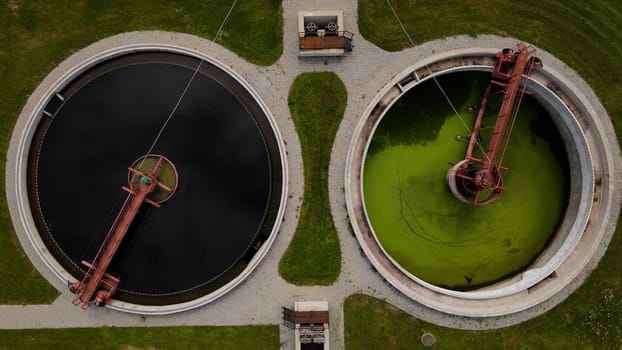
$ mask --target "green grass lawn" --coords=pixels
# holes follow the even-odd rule
[[[590,84],[608,111],[618,136],[622,131],[622,60],[622,3],[615,1],[593,1],[589,3],[577,1],[499,1],[486,0],[475,2],[453,1],[391,1],[415,43],[453,35],[466,34],[494,34],[513,37],[531,42],[555,55],[574,69]],[[622,253],[622,234],[619,226],[604,258],[585,284],[562,304],[542,316],[516,326],[496,331],[470,332],[446,329],[416,320],[377,300],[359,296],[350,297],[345,305],[346,343],[348,349],[363,349],[376,348],[375,344],[383,344],[382,349],[411,349],[419,346],[421,333],[428,330],[437,336],[437,348],[452,348],[495,349],[499,348],[550,349],[565,348],[620,349],[622,344],[622,268],[618,260]],[[359,5],[359,26],[364,36],[386,50],[397,50],[411,46],[384,0],[360,0]]]
[[[328,169],[333,142],[345,109],[347,98],[345,87],[337,75],[333,73],[324,72],[300,74],[295,80],[289,92],[288,103],[301,143],[304,171],[304,193],[298,226],[289,247],[279,263],[279,271],[281,276],[291,283],[299,285],[328,285],[335,281],[340,271],[341,256],[339,243],[330,208],[328,188]]]
[[[575,314],[577,303],[572,301],[567,302],[556,308],[544,316],[515,326],[489,331],[465,331],[441,327],[422,321],[381,300],[361,294],[352,295],[346,299],[344,306],[345,338],[346,349],[351,350],[384,349],[388,350],[407,349],[424,349],[419,338],[426,332],[432,333],[436,339],[435,349],[472,349],[477,350],[492,349],[619,349],[622,344],[622,294],[610,294],[586,313]]]
[[[159,2],[141,1],[62,1],[58,2],[30,1],[0,1],[0,102],[0,153],[5,155],[15,120],[29,95],[49,72],[70,54],[98,40],[118,33],[139,30],[163,30],[190,33],[212,40],[234,0]],[[239,1],[227,21],[217,42],[251,62],[260,65],[269,65],[274,63],[282,53],[282,29],[281,2],[277,0]],[[29,263],[20,246],[13,231],[5,197],[1,195],[0,200],[0,287],[0,304],[49,303],[57,296],[57,292],[42,279]],[[1,162],[0,169],[2,176],[0,190],[5,193],[5,163]]]
[[[275,325],[260,325],[262,326],[226,327],[155,327],[123,328],[111,327],[67,329],[38,329],[16,330],[0,330],[0,349],[4,350],[23,349],[86,349],[90,350],[131,349],[210,349],[218,350],[229,349],[241,350],[246,349],[252,350],[259,349],[279,349],[279,327]]]

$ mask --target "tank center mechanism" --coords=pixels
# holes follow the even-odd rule
[[[177,188],[178,180],[178,173],[172,162],[163,156],[150,154],[136,160],[128,169],[128,186],[121,186],[128,194],[120,210],[112,224],[95,257],[91,262],[80,261],[87,269],[82,281],[68,282],[70,291],[78,295],[73,301],[74,305],[79,305],[83,308],[88,308],[93,300],[97,306],[104,306],[115,292],[120,283],[120,279],[106,272],[118,248],[139,211],[142,204],[147,203],[157,208],[174,194]]]
[[[497,199],[503,190],[503,183],[501,171],[509,170],[502,165],[523,96],[527,93],[526,88],[528,79],[535,67],[542,67],[541,60],[535,56],[536,50],[532,47],[519,43],[516,51],[506,48],[496,54],[497,60],[494,66],[490,81],[484,92],[473,128],[468,137],[468,145],[464,159],[455,164],[448,172],[447,179],[449,187],[454,196],[462,202],[474,205],[482,205],[490,203]],[[483,126],[487,114],[496,109],[489,100],[495,99],[495,95],[500,95],[500,104],[494,126]]]

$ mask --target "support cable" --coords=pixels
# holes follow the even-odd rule
[[[449,97],[436,78],[432,71],[426,63],[425,67],[450,106],[452,110],[462,123],[468,134],[472,135],[472,132],[453,104]],[[416,46],[414,42],[406,29],[397,13],[391,4],[389,0],[385,0],[399,24],[402,30],[406,36],[410,43],[412,47]],[[476,138],[475,142],[482,153],[484,157],[488,158],[487,152],[484,151],[484,149],[478,140]]]
[[[140,168],[143,164],[147,157],[152,152],[169,122],[172,118],[179,106],[181,102],[195,78],[204,61],[201,57],[200,61],[194,70],[192,75],[186,85],[173,108],[165,121],[162,125],[154,140],[152,144],[146,153],[138,167]],[[214,36],[212,41],[216,42],[226,22],[233,10],[238,0],[234,0],[232,4]]]
[[[99,262],[111,239],[113,234],[121,221],[122,215],[128,206],[133,195],[131,192],[127,196],[122,206],[113,222],[92,262],[92,266],[88,268],[80,284],[80,293],[84,285],[91,275],[91,271],[99,266]],[[180,95],[171,111],[159,130],[153,142],[140,163],[136,168],[141,168],[144,162],[154,149],[162,134],[178,108],[190,87],[202,65],[204,61],[201,57],[199,62],[194,70],[192,75]],[[232,12],[238,0],[234,0],[227,13],[216,32],[212,41],[216,41],[220,34],[225,23]],[[88,249],[91,244],[89,244]]]

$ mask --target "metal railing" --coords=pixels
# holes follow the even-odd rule
[[[332,32],[328,31],[324,32],[319,30],[312,32],[307,31],[303,32],[299,32],[299,49],[304,50],[334,49],[343,49],[348,51],[352,51],[352,43],[353,33],[346,31],[336,31]]]

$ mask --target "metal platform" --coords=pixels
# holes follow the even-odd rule
[[[299,12],[298,20],[299,44],[299,57],[330,56],[342,56],[353,50],[352,40],[354,34],[350,32],[343,30],[343,15],[342,11],[303,11]]]

